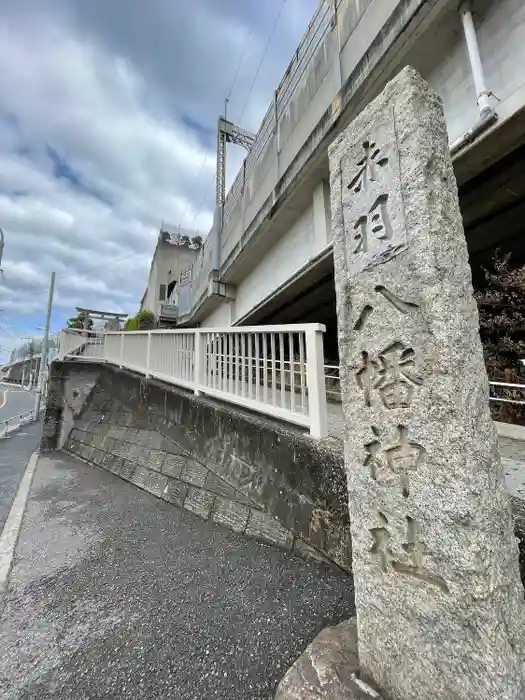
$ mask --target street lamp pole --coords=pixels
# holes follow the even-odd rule
[[[51,315],[53,300],[55,280],[55,272],[52,272],[50,284],[47,310],[44,334],[43,345],[41,354],[40,369],[35,400],[34,416],[34,420],[38,422],[41,402],[41,397],[47,369],[47,360],[49,341],[49,334]]]

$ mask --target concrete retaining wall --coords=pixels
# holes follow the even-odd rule
[[[313,440],[299,431],[285,430],[279,425],[179,390],[155,380],[148,380],[131,372],[105,365],[87,367],[80,362],[55,362],[52,367],[42,446],[43,451],[62,447],[86,461],[111,472],[164,500],[237,531],[314,558],[331,560],[347,571],[352,567],[346,484],[340,452]]]

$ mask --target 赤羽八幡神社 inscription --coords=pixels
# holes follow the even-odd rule
[[[345,424],[345,468],[347,473],[360,665],[364,674],[374,680],[390,700],[523,700],[525,694],[523,671],[525,615],[516,544],[495,432],[488,406],[488,387],[458,196],[441,104],[415,70],[406,69],[353,121],[330,148],[331,195],[342,401]]]
[[[407,247],[407,239],[402,199],[399,184],[399,159],[395,133],[394,116],[392,116],[392,124],[383,129],[379,137],[371,134],[364,139],[351,154],[342,159],[340,166],[341,172],[341,190],[342,196],[341,209],[345,234],[350,242],[348,248],[348,264],[350,276],[358,273],[363,270],[367,270],[392,258]]]

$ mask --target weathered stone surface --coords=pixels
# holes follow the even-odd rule
[[[167,484],[163,492],[162,497],[165,500],[177,506],[182,506],[188,492],[189,486],[185,483],[176,479],[168,478]]]
[[[114,449],[114,453],[124,459],[128,459],[131,451],[132,446],[128,443],[124,442],[120,442],[120,443],[116,445]]]
[[[122,458],[122,462],[121,467],[119,471],[119,475],[126,480],[131,481],[136,467],[138,466],[135,464]]]
[[[184,508],[204,519],[208,519],[214,502],[214,495],[197,488],[190,487],[187,495],[184,501]]]
[[[135,464],[130,480],[133,484],[141,488],[145,489],[146,484],[150,474],[150,471],[146,468]]]
[[[246,496],[228,484],[221,478],[212,472],[211,471],[207,471],[204,485],[206,489],[220,496],[248,505],[252,505],[251,500]]]
[[[488,389],[456,185],[440,101],[414,71],[406,68],[349,127],[330,149],[331,190],[343,408],[345,417],[345,460],[348,483],[361,668],[373,678],[391,700],[518,700],[525,697],[523,676],[524,620],[523,589],[519,580],[517,549],[494,428],[488,409]]]
[[[328,559],[322,555],[320,551],[313,547],[308,544],[299,538],[296,538],[293,546],[293,550],[302,556],[307,557],[319,562],[330,563]]]
[[[143,488],[150,493],[156,497],[161,498],[167,486],[168,481],[168,477],[157,472],[150,471],[146,480]]]
[[[319,634],[289,670],[278,688],[275,700],[381,700],[379,693],[358,678],[357,632],[355,618],[335,626],[327,628]]]
[[[188,460],[182,471],[180,478],[184,481],[192,485],[200,487],[204,486],[204,485],[208,471],[205,466],[194,460]]]
[[[161,449],[163,446],[164,439],[162,435],[154,431],[150,430],[138,430],[137,437],[137,443],[144,447],[147,447],[151,449]]]
[[[151,450],[148,463],[147,465],[149,469],[160,472],[163,466],[167,454],[163,451],[157,450]]]
[[[105,452],[114,454],[116,459],[104,465],[123,465],[123,478],[133,471],[134,463],[147,468],[151,450],[167,451],[161,474],[180,480],[187,462],[194,461],[202,465],[191,473],[187,467],[184,475],[206,492],[198,503],[193,490],[188,504],[206,518],[215,495],[264,511],[297,537],[318,546],[319,532],[311,529],[312,509],[318,506],[331,512],[331,530],[323,529],[322,540],[327,546],[326,555],[345,568],[350,570],[350,556],[341,545],[350,532],[342,455],[323,442],[319,443],[296,431],[238,411],[232,407],[223,407],[155,379],[147,381],[131,372],[108,365],[101,366],[86,378],[96,378],[96,384],[78,418],[99,431],[102,415],[107,437],[104,443],[87,432],[85,440]],[[73,427],[72,421],[64,421],[63,393],[65,384],[78,384],[78,376],[87,375],[85,362],[53,363],[50,380],[51,396],[46,414],[44,449],[61,446]],[[128,440],[135,435],[127,427],[137,429],[136,439]],[[180,497],[173,497],[174,502],[180,502]],[[143,399],[147,389],[147,403]]]
[[[128,442],[136,444],[138,439],[138,431],[136,428],[128,427],[125,432],[124,437],[123,439]]]
[[[108,469],[114,474],[117,475],[121,475],[122,468],[124,465],[124,460],[120,458],[116,457],[115,457],[113,462],[109,465]]]
[[[94,464],[98,466],[102,466],[103,465],[103,461],[105,454],[103,451],[95,447],[93,449],[92,456],[92,460]]]
[[[109,453],[105,453],[102,461],[102,465],[101,466],[109,471],[113,470],[111,468],[115,461],[119,459],[119,458],[114,455]]]
[[[185,457],[181,455],[168,453],[162,469],[163,473],[164,473],[171,477],[175,478],[179,478],[181,474],[183,469],[186,465],[187,461]]]
[[[283,548],[289,549],[293,546],[294,537],[292,533],[281,525],[278,520],[259,510],[251,509],[247,525],[244,534],[268,541],[272,542]]]
[[[236,532],[244,532],[247,522],[249,513],[249,509],[245,506],[217,496],[212,513],[212,520],[223,525]]]
[[[132,461],[143,466],[147,466],[147,460],[144,455],[144,450],[140,445],[132,444],[128,452],[128,458]]]

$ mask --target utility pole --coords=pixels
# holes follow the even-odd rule
[[[28,388],[31,389],[33,385],[34,375],[33,367],[34,353],[35,355],[34,338],[31,336],[22,336],[22,340],[26,340],[29,341],[28,359],[29,361],[29,375]],[[25,365],[22,366],[25,368]]]
[[[35,400],[34,420],[38,422],[39,418],[42,391],[47,371],[47,359],[49,340],[49,334],[51,315],[53,300],[55,280],[55,272],[52,272],[51,277],[49,292],[45,326],[44,333],[43,345],[41,354],[40,369]]]

